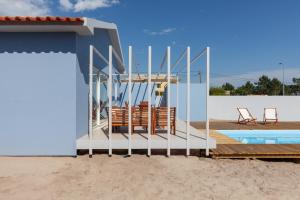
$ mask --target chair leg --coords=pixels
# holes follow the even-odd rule
[[[155,128],[153,124],[152,127],[152,135],[155,135]]]

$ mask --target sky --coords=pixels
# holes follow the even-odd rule
[[[153,52],[153,71],[160,71],[160,65],[167,46],[171,46],[171,62],[174,63],[180,54],[187,46],[191,46],[191,55],[194,56],[207,46],[211,46],[211,72],[212,80],[217,84],[229,81],[238,86],[248,80],[255,81],[262,73],[282,80],[282,67],[278,63],[283,62],[286,72],[285,79],[290,83],[292,77],[300,77],[300,0],[294,0],[162,0],[43,0],[0,0],[0,15],[43,15],[66,16],[84,16],[115,23],[118,27],[122,45],[125,61],[127,65],[128,44],[133,46],[136,71],[142,72],[147,70],[147,47],[151,44]],[[190,68],[196,74],[200,69],[204,74],[205,61],[204,56]],[[172,72],[185,71],[185,65],[184,61]]]

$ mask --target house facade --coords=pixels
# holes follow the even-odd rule
[[[123,57],[117,28],[115,24],[87,18],[53,17],[0,17],[0,91],[1,95],[0,102],[0,155],[5,156],[37,156],[41,155],[76,156],[76,139],[88,133],[89,127],[89,49],[91,44],[103,53],[103,57],[108,57],[108,46],[112,45],[122,61]],[[94,58],[94,71],[105,71],[107,64],[100,59]],[[120,60],[113,59],[114,72],[124,73],[124,68]]]

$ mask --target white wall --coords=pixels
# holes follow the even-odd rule
[[[263,118],[263,114],[264,108],[271,107],[276,107],[278,111],[280,121],[300,121],[300,96],[284,96],[286,97],[280,96],[210,96],[210,106],[209,111],[211,119],[224,120],[237,120],[238,114],[237,107],[247,107],[250,111],[254,117],[256,117],[260,122]]]

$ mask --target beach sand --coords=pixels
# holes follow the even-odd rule
[[[25,199],[30,200],[41,199],[45,200],[52,199],[58,200],[63,199],[81,200],[90,199],[173,199],[237,199],[241,200],[254,199],[258,200],[263,199],[300,199],[300,165],[292,162],[271,162],[256,160],[215,160],[207,158],[176,156],[168,157],[156,155],[149,158],[143,155],[135,155],[127,158],[117,155],[110,157],[106,155],[94,155],[92,159],[84,155],[76,158],[62,157],[0,157],[0,199],[13,200]]]

